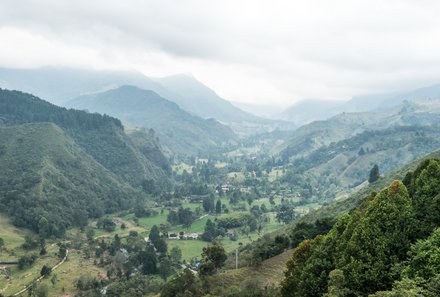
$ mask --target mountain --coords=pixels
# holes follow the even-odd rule
[[[0,68],[0,87],[18,90],[34,94],[51,102],[56,104],[61,105],[72,99],[85,94],[100,92],[116,88],[122,85],[130,84],[149,89],[159,91],[164,94],[169,95],[165,89],[157,83],[140,73],[135,71],[99,71],[83,69],[62,68],[52,67],[44,67],[33,69],[18,69]]]
[[[185,110],[204,118],[214,118],[223,122],[234,122],[238,123],[245,122],[268,122],[250,113],[245,112],[219,96],[212,90],[191,76],[185,75],[175,75],[167,77],[155,79],[155,80],[167,89],[174,93],[180,95],[169,99],[175,102]]]
[[[395,107],[407,101],[411,102],[418,101],[418,102],[427,100],[440,99],[440,84],[424,87],[404,92],[376,94],[357,96],[354,97],[342,105],[336,107],[331,111],[332,113],[351,112],[366,112],[371,111],[376,112],[380,112],[390,108]]]
[[[335,108],[341,106],[344,102],[333,100],[311,99],[301,100],[285,110],[276,117],[283,120],[291,121],[300,126],[309,123],[313,121],[325,119],[329,118],[339,113]]]
[[[68,227],[74,226],[83,227],[87,222],[87,218],[96,218],[108,213],[127,208],[145,195],[140,191],[135,189],[99,163],[87,153],[70,137],[59,127],[52,123],[29,123],[10,126],[0,126],[0,161],[2,165],[0,172],[0,208],[12,218],[15,225],[21,227],[28,227],[38,232],[38,224],[42,217],[49,221],[50,233],[55,236],[61,236]]]
[[[99,163],[124,181],[136,187],[140,186],[146,180],[153,180],[159,184],[166,181],[169,170],[169,165],[164,157],[149,160],[149,154],[142,153],[146,149],[138,147],[125,132],[120,120],[104,115],[90,114],[83,111],[69,110],[54,105],[29,94],[16,91],[0,90],[0,125],[8,126],[29,123],[38,123],[51,122],[63,129],[82,149]],[[157,155],[161,154],[160,149],[152,139],[150,150],[156,151]]]
[[[18,69],[0,68],[0,87],[25,91],[44,98],[55,104],[63,105],[68,101],[83,95],[101,92],[127,85],[132,85],[144,89],[151,90],[170,101],[177,103],[185,111],[203,118],[214,118],[223,122],[257,122],[270,123],[268,121],[243,111],[217,95],[214,91],[190,76],[181,75],[152,79],[137,71],[100,71],[80,69],[49,67],[32,69]]]
[[[139,202],[148,198],[147,194],[165,189],[169,186],[170,165],[152,136],[142,131],[127,135],[119,120],[106,116],[62,108],[25,93],[0,89],[0,161],[2,165],[0,169],[0,211],[9,215],[16,226],[27,227],[37,232],[44,230],[46,236],[62,236],[67,228],[74,226],[85,227],[88,218],[98,218],[105,214],[127,209]]]
[[[221,124],[213,119],[203,119],[193,115],[183,110],[176,104],[163,98],[153,91],[145,90],[132,86],[123,86],[118,88],[101,93],[82,96],[67,103],[70,107],[108,114],[119,118],[130,125],[138,127],[152,128],[156,131],[162,144],[174,153],[190,155],[195,155],[200,151],[204,151],[215,150],[224,145],[232,144],[237,141],[237,137],[230,128]]]
[[[329,144],[333,142],[337,142],[368,130],[380,130],[389,128],[393,126],[411,126],[415,125],[422,126],[437,124],[440,119],[440,100],[422,100],[418,101],[405,101],[399,105],[392,107],[380,112],[341,113],[326,120],[320,121],[316,121],[301,127],[291,133],[284,143],[273,148],[272,153],[280,153],[285,158],[296,158],[304,156],[316,149]]]
[[[381,173],[385,174],[435,150],[440,149],[440,126],[435,126],[414,126],[392,127],[388,129],[366,131],[350,138],[322,147],[303,158],[297,159],[292,162],[291,167],[283,178],[294,187],[302,180],[306,181],[310,184],[313,184],[313,188],[309,194],[313,199],[330,200],[336,196],[353,191],[359,185],[367,181],[372,166],[378,164]]]
[[[404,92],[400,92],[354,96],[349,101],[327,100],[311,99],[303,100],[286,109],[285,111],[275,117],[275,118],[294,122],[299,125],[303,125],[314,121],[325,120],[333,116],[346,112],[354,113],[363,112],[383,112],[383,111],[399,105],[406,101],[420,101],[425,100],[440,99],[440,84],[430,86]]]

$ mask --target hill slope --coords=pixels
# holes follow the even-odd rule
[[[256,122],[265,121],[263,119],[243,111],[219,96],[213,91],[198,81],[188,76],[178,75],[153,80],[139,72],[133,71],[97,71],[80,69],[48,67],[33,69],[18,69],[0,68],[0,87],[25,91],[47,99],[51,102],[62,105],[68,101],[83,95],[107,91],[125,85],[131,85],[150,90],[169,100],[178,104],[185,111],[203,118],[213,118],[225,122],[240,122],[247,121]]]
[[[438,284],[440,277],[440,263],[432,260],[440,256],[438,248],[440,233],[440,222],[438,213],[440,164],[438,160],[432,159],[421,163],[415,171],[407,174],[402,182],[396,180],[378,193],[373,193],[358,207],[350,214],[342,215],[327,235],[304,241],[296,248],[291,259],[287,263],[287,271],[282,286],[282,296],[320,296],[328,292],[343,292],[350,296],[366,296],[375,292],[393,289],[393,293],[378,293],[373,296],[402,296],[409,292],[419,292],[419,296],[438,296],[439,291]]]
[[[147,155],[143,154],[140,150],[126,134],[120,121],[114,118],[97,114],[90,114],[82,111],[70,110],[56,106],[31,95],[15,91],[0,90],[0,125],[11,125],[27,123],[52,122],[64,129],[69,136],[73,138],[80,147],[102,165],[122,179],[135,186],[141,185],[144,180],[153,180],[161,182],[166,180],[166,172],[162,169],[170,165],[165,163],[159,167],[155,165],[156,160],[149,160]],[[160,148],[154,143],[150,149],[156,151],[160,155]]]
[[[264,122],[265,120],[249,113],[245,112],[219,96],[214,91],[192,77],[185,75],[176,75],[157,79],[154,79],[167,89],[174,93],[180,95],[169,99],[175,102],[185,110],[204,118],[214,118],[223,122]]]
[[[425,126],[439,123],[440,117],[440,100],[421,100],[423,101],[405,102],[395,107],[379,112],[343,113],[323,121],[316,121],[301,127],[290,134],[283,144],[273,148],[273,153],[280,152],[283,158],[296,158],[303,157],[321,147],[351,137],[368,130],[381,130],[389,128],[393,126]]]
[[[69,102],[69,106],[81,109],[87,109],[91,111],[104,113],[115,116],[132,125],[140,127],[153,128],[157,133],[162,142],[167,148],[176,153],[196,155],[198,151],[212,150],[222,145],[235,142],[237,138],[230,128],[223,125],[212,119],[206,120],[190,114],[181,109],[178,105],[163,98],[154,92],[137,88],[132,86],[124,86],[119,88],[105,92],[92,95],[83,96]]]
[[[287,173],[283,178],[293,186],[301,185],[301,181],[313,185],[309,195],[315,199],[325,200],[332,199],[336,196],[350,191],[360,184],[368,180],[369,171],[375,163],[379,166],[381,173],[387,173],[408,163],[421,156],[440,148],[440,130],[438,126],[402,126],[376,131],[366,131],[357,135],[320,148],[303,158],[295,159]]]
[[[114,174],[101,165],[80,148],[61,128],[52,123],[32,123],[28,124],[0,127],[0,162],[2,166],[0,172],[0,209],[11,216],[15,225],[28,227],[38,232],[40,218],[44,217],[48,220],[50,227],[50,234],[57,236],[62,235],[65,229],[70,226],[85,226],[88,217],[93,218],[128,207],[137,199],[141,199],[145,195],[122,181]]]

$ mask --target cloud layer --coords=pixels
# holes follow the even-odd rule
[[[401,90],[440,82],[440,2],[427,0],[351,1],[228,1],[165,0],[157,1],[71,1],[49,0],[27,1],[1,0],[0,5],[0,67],[32,67],[55,65],[104,69],[137,69],[151,76],[161,76],[189,72],[230,100],[252,103],[288,105],[301,98],[328,98],[345,99],[357,94]]]

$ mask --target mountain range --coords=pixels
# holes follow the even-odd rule
[[[66,106],[78,109],[85,109],[89,111],[102,113],[117,117],[129,126],[136,127],[152,128],[156,131],[161,143],[168,151],[179,154],[194,155],[201,151],[217,150],[223,146],[227,145],[236,144],[238,138],[230,128],[213,119],[204,119],[186,112],[175,103],[165,99],[153,91],[145,90],[132,86],[121,86],[121,87],[100,93],[81,96],[66,103]]]
[[[325,120],[331,117],[344,112],[379,112],[401,104],[405,101],[415,101],[435,99],[440,99],[440,84],[424,87],[404,92],[380,94],[375,94],[356,96],[347,101],[339,100],[333,100],[311,99],[300,101],[293,105],[274,118],[276,118],[295,122],[299,126],[318,120]]]
[[[185,75],[178,75],[161,78],[150,78],[137,71],[99,71],[80,69],[45,67],[33,69],[16,69],[0,68],[0,87],[19,90],[31,93],[46,99],[53,103],[63,106],[68,101],[83,95],[97,93],[117,88],[124,85],[130,85],[155,92],[164,98],[177,104],[185,111],[203,118],[214,118],[219,121],[240,123],[245,122],[267,122],[266,120],[245,112],[219,96],[212,90],[191,76]]]

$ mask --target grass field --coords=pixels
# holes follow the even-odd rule
[[[49,265],[47,266],[52,267],[60,261],[56,255],[58,251],[58,246],[48,243],[46,248],[47,250],[47,254],[43,256],[39,256],[38,258],[32,266],[23,270],[19,270],[16,265],[7,266],[11,274],[8,280],[4,274],[0,275],[0,292],[5,295],[13,294],[19,291],[40,276],[40,272],[43,265]],[[25,251],[16,249],[17,253],[17,256],[21,255],[25,253]],[[38,255],[38,250],[35,250],[30,253],[37,253]]]
[[[24,229],[17,228],[13,226],[9,219],[5,216],[1,214],[0,215],[0,236],[4,241],[6,250],[7,249],[13,249],[21,245],[24,241],[24,237],[27,232],[31,232]]]
[[[266,286],[278,286],[280,282],[284,277],[284,272],[286,265],[286,263],[291,257],[293,250],[288,250],[288,251],[262,262],[261,266],[257,268],[248,268],[248,267],[230,270],[228,270],[215,276],[212,283],[215,288],[217,286],[220,291],[225,288],[229,290],[236,288],[242,288],[248,281],[259,285],[262,289]]]

